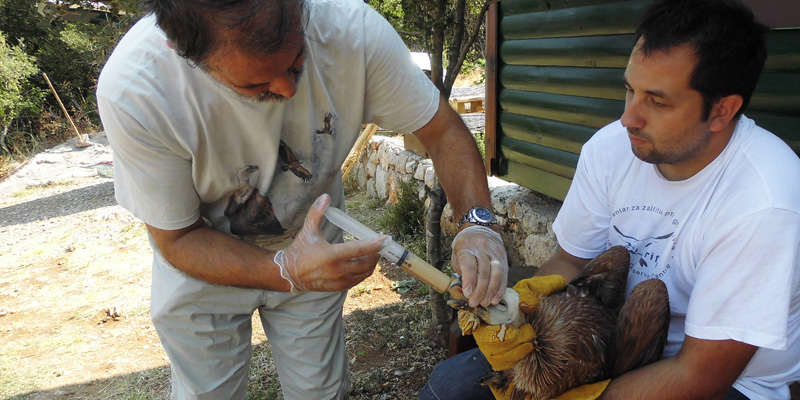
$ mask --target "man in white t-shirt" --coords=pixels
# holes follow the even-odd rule
[[[662,280],[668,288],[671,316],[667,345],[662,360],[610,380],[600,399],[789,399],[788,385],[800,377],[800,160],[784,142],[743,115],[766,59],[765,27],[757,22],[750,11],[737,2],[724,0],[661,0],[651,6],[640,21],[633,50],[623,79],[627,90],[625,111],[620,120],[601,129],[583,146],[573,183],[553,226],[560,247],[555,255],[541,266],[536,275],[561,274],[569,281],[593,257],[616,244],[627,247],[631,255],[627,292],[640,281],[653,278]],[[456,359],[440,365],[425,390],[437,393],[439,375],[455,369]],[[477,395],[456,395],[458,399],[481,398]],[[459,357],[461,361],[477,354],[473,352]]]
[[[341,231],[321,218],[326,206],[344,207],[340,168],[364,123],[371,122],[395,131],[415,134],[428,151],[455,212],[466,216],[454,244],[454,265],[464,276],[465,292],[472,304],[498,304],[506,286],[507,261],[491,208],[486,178],[476,146],[464,124],[412,60],[410,54],[390,24],[360,0],[230,0],[224,1],[150,0],[148,14],[124,36],[102,71],[97,92],[100,115],[114,151],[116,200],[146,223],[154,252],[151,316],[172,365],[172,398],[220,399],[245,397],[251,348],[251,318],[256,308],[269,338],[285,399],[342,399],[349,386],[341,311],[347,290],[372,274],[386,237],[341,244]]]

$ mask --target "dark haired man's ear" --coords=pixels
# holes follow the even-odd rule
[[[713,106],[709,115],[710,129],[712,132],[720,131],[728,127],[743,104],[743,98],[737,94],[721,97]]]

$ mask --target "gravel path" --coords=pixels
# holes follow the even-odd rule
[[[113,173],[110,164],[112,158],[111,149],[104,133],[88,134],[91,146],[83,148],[76,147],[77,137],[37,154],[13,174],[0,183],[0,235],[11,233],[6,231],[7,227],[29,223],[115,205],[113,190]]]

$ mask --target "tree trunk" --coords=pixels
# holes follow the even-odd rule
[[[432,190],[427,189],[429,204],[426,214],[426,233],[427,255],[429,263],[439,270],[442,270],[444,263],[441,245],[442,241],[441,226],[441,218],[444,208],[447,203],[447,199],[444,191],[441,185],[437,183],[436,188]],[[448,347],[449,333],[449,328],[451,321],[449,309],[446,303],[443,295],[430,288],[430,303],[432,315],[431,332],[431,337],[436,345],[444,347]]]
[[[9,127],[9,125],[5,125],[3,128],[2,133],[0,133],[0,149],[2,149],[2,151],[6,153],[10,153],[9,149],[6,147],[5,140]]]
[[[433,50],[431,54],[431,79],[434,85],[439,89],[440,93],[445,99],[449,99],[450,90],[445,88],[442,77],[443,73],[443,59],[445,36],[445,25],[444,21],[447,10],[447,0],[437,0],[433,21]]]
[[[460,71],[463,60],[460,64],[458,61],[461,57],[462,49],[462,45],[466,28],[465,22],[466,14],[466,0],[457,0],[455,10],[453,27],[452,28],[453,35],[448,50],[448,63],[447,72],[444,83],[444,87],[449,96],[455,81]],[[467,48],[463,50],[464,55],[470,50]]]

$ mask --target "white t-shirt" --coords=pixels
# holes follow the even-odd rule
[[[333,206],[343,207],[340,167],[358,136],[362,123],[370,122],[401,133],[413,132],[428,123],[438,109],[439,92],[412,61],[409,52],[392,27],[379,14],[359,0],[316,0],[309,3],[310,17],[306,32],[306,60],[296,96],[282,103],[259,103],[243,99],[198,68],[193,68],[170,47],[152,15],[142,19],[126,34],[102,71],[97,92],[99,111],[114,152],[115,184],[117,202],[148,224],[166,231],[186,227],[202,216],[216,229],[268,247],[283,242],[284,247],[300,227],[311,204],[322,193],[330,193]],[[330,225],[323,228],[328,240],[336,240],[338,229]]]
[[[742,115],[728,145],[716,159],[693,177],[682,181],[667,181],[654,165],[640,161],[632,152],[625,128],[617,121],[598,131],[583,147],[574,180],[553,227],[562,249],[577,257],[592,258],[613,245],[625,245],[631,253],[628,293],[635,284],[650,278],[662,279],[668,287],[672,317],[665,357],[673,357],[681,347],[685,334],[700,339],[717,340],[734,339],[760,348],[734,386],[751,399],[789,399],[787,383],[800,379],[800,177],[800,160],[784,142]]]

